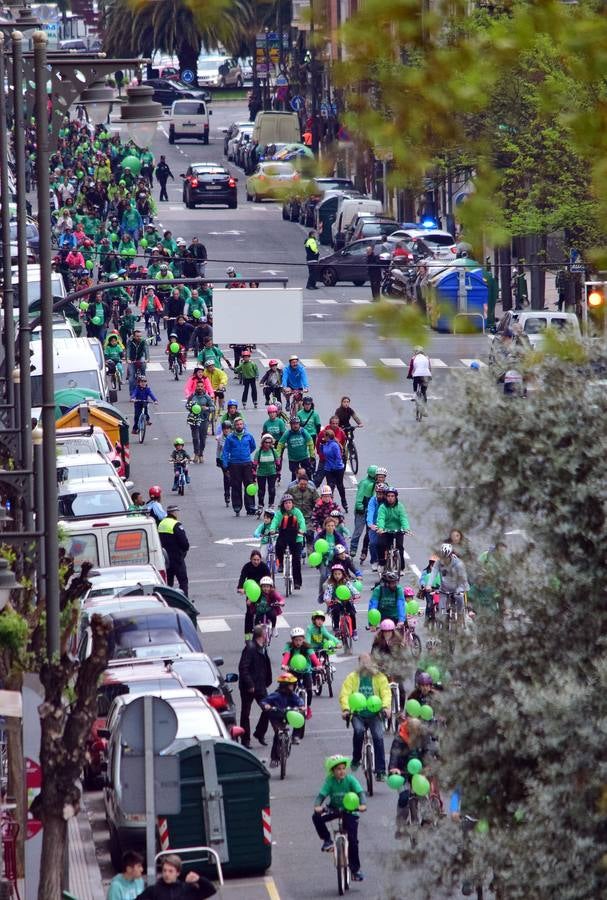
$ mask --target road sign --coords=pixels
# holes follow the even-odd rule
[[[276,86],[287,86],[288,84],[288,80],[286,76],[282,74],[281,74],[276,77],[275,82]]]
[[[154,760],[154,799],[156,815],[179,815],[181,811],[180,768],[180,761],[179,756],[163,756],[155,755]],[[144,756],[123,755],[120,767],[122,798],[124,813],[136,815],[143,815],[146,810],[146,799],[144,769]]]
[[[194,82],[195,77],[195,73],[190,69],[186,69],[182,71],[181,76],[182,81],[186,83],[186,84],[190,84]]]
[[[171,744],[177,732],[177,717],[172,707],[165,701],[156,697],[152,698],[153,753],[159,753]],[[124,743],[128,745],[131,751],[135,753],[143,753],[145,749],[144,734],[144,706],[145,696],[134,698],[124,711],[122,733]]]
[[[299,112],[304,106],[305,102],[303,96],[297,95],[291,99],[290,104],[294,111]]]
[[[583,263],[572,263],[569,268],[571,273],[583,273],[585,270],[585,264]]]

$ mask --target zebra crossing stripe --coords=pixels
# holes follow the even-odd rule
[[[398,367],[406,367],[406,363],[402,360],[398,358],[380,358],[380,362],[384,364],[385,366],[397,368]]]
[[[471,359],[465,359],[461,358],[460,361],[462,363],[466,366],[469,367],[474,362],[478,363],[480,367],[486,367],[486,363],[483,362],[477,359],[469,358]]]
[[[443,360],[435,358],[431,358],[430,361],[432,366],[436,368],[448,368],[448,364],[443,361]]]

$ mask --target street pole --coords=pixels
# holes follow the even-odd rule
[[[51,226],[48,211],[50,182],[49,177],[49,131],[48,126],[46,84],[48,76],[47,67],[47,38],[45,32],[37,31],[33,35],[34,52],[36,137],[37,153],[36,177],[39,218],[40,250],[42,385],[42,451],[44,507],[44,548],[47,645],[49,660],[59,654],[60,645],[59,636],[60,607],[57,520],[56,440],[53,359],[53,300],[51,282],[52,267],[51,250]]]
[[[23,34],[17,30],[11,34],[13,57],[13,80],[14,140],[16,183],[18,264],[19,326],[19,366],[20,372],[19,391],[21,464],[24,471],[32,471],[33,460],[31,412],[30,331],[27,273],[27,247],[25,153],[25,131],[23,85]],[[33,501],[32,478],[27,476],[23,512],[23,524],[26,531],[33,531]]]
[[[3,297],[5,381],[5,402],[9,408],[6,422],[9,429],[15,428],[16,424],[15,391],[13,379],[13,373],[15,366],[15,333],[11,271],[10,210],[10,194],[8,184],[8,152],[6,96],[4,88],[0,92],[0,186],[1,226],[3,238],[2,254],[3,280]],[[0,31],[0,84],[4,87],[6,71],[5,42],[4,34]]]

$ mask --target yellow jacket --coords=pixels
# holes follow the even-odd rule
[[[358,692],[360,683],[360,676],[358,671],[353,671],[347,676],[342,685],[340,692],[339,699],[341,707],[344,712],[349,711],[348,698],[353,693]],[[384,709],[390,712],[391,704],[391,694],[388,679],[383,673],[377,673],[372,678],[372,682],[374,694],[380,697]]]
[[[227,386],[228,380],[227,374],[220,369],[216,368],[211,372],[207,369],[205,369],[205,374],[209,379],[215,391],[220,390]]]

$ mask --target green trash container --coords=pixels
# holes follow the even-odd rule
[[[222,865],[225,876],[262,875],[271,864],[271,834],[269,773],[262,762],[238,743],[218,740],[215,744],[215,758],[219,783],[223,791],[224,810],[229,858]],[[167,816],[164,821],[159,821],[161,848],[168,847],[182,848],[208,845],[203,814],[201,794],[204,782],[200,745],[194,742],[180,750],[181,810],[179,815]],[[184,870],[191,868],[213,879],[216,874],[215,866],[193,863],[190,867],[184,854]]]

